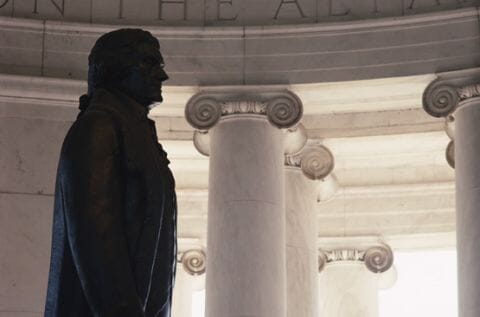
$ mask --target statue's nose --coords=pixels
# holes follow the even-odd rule
[[[169,79],[169,77],[166,72],[163,68],[160,68],[158,72],[157,78],[162,81],[165,81]]]

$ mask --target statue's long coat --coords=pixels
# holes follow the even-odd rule
[[[103,317],[170,316],[171,299],[175,272],[176,242],[176,202],[173,177],[168,165],[166,154],[158,143],[153,121],[147,118],[147,109],[121,93],[99,89],[94,93],[89,106],[79,117],[68,132],[62,148],[57,175],[55,198],[51,263],[45,313],[49,317],[80,317],[99,316]]]

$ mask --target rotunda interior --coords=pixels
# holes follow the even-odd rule
[[[158,39],[169,79],[163,88],[164,101],[151,109],[149,116],[155,121],[159,141],[167,152],[176,181],[178,201],[178,263],[172,317],[228,317],[233,316],[292,317],[377,317],[416,316],[407,309],[423,311],[391,290],[398,286],[415,294],[410,301],[429,303],[430,317],[480,317],[480,275],[475,264],[480,254],[474,243],[480,234],[480,222],[475,215],[477,154],[475,126],[469,120],[475,117],[480,94],[480,1],[476,0],[123,0],[0,0],[0,317],[43,317],[50,258],[53,203],[56,170],[63,138],[78,114],[78,98],[87,90],[88,54],[99,35],[118,28],[139,27],[149,31]],[[421,287],[432,282],[436,289],[451,300],[447,303]],[[423,262],[416,275],[402,269]],[[430,276],[430,272],[448,262],[449,266]],[[392,307],[391,296],[398,298],[399,306]],[[434,304],[441,308],[433,314]]]

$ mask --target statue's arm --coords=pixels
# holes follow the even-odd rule
[[[117,133],[112,120],[102,112],[86,113],[72,128],[63,147],[61,164],[62,184],[64,191],[65,215],[68,239],[72,253],[73,260],[80,279],[85,296],[95,316],[136,317],[145,315],[137,293],[129,259],[125,234],[122,198],[122,186],[123,178],[120,159],[118,153],[119,147]]]

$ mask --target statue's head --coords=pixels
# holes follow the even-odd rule
[[[146,107],[154,102],[159,102],[163,101],[161,93],[162,82],[169,78],[164,70],[164,62],[159,50],[160,48],[158,40],[149,32],[139,29],[120,29],[102,35],[96,42],[89,55],[88,94],[91,95],[97,88],[116,89],[124,93]]]

